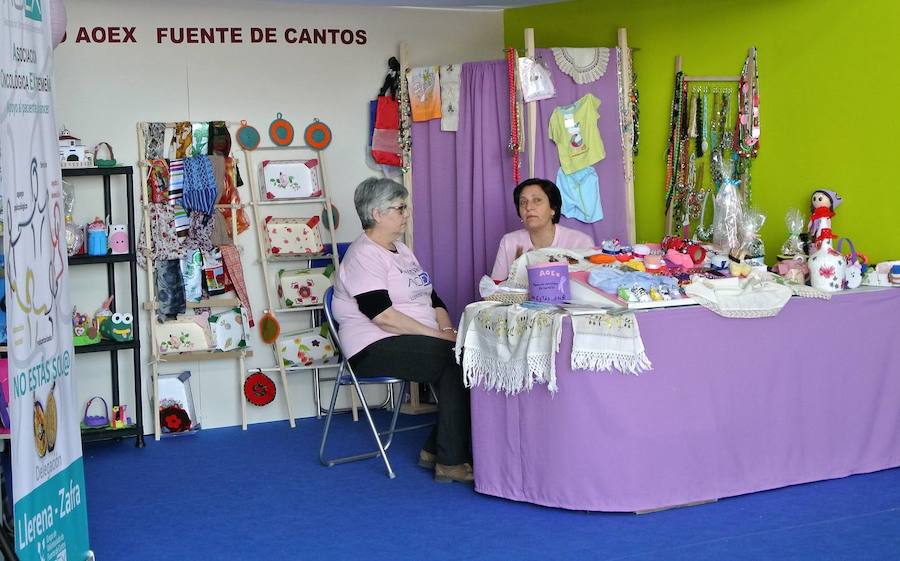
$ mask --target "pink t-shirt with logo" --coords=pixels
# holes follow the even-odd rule
[[[393,308],[425,325],[436,329],[438,325],[431,298],[432,292],[432,280],[428,273],[423,271],[416,257],[408,247],[399,242],[395,242],[397,253],[390,251],[375,243],[364,232],[349,247],[337,271],[332,308],[335,318],[339,323],[339,336],[345,353],[351,357],[372,343],[397,334],[386,332],[361,312],[355,299],[357,295],[376,290],[388,290]]]
[[[534,248],[527,229],[521,229],[504,235],[500,242],[496,258],[491,275],[492,280],[501,281],[508,279],[509,274],[509,267],[516,258],[517,249],[521,248],[523,252]],[[594,245],[594,241],[589,235],[577,230],[555,224],[555,234],[552,247],[567,249],[591,249]]]

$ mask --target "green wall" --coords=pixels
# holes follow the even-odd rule
[[[637,231],[639,240],[659,240],[664,230],[664,158],[676,54],[683,57],[683,70],[690,75],[738,75],[749,46],[758,47],[761,101],[761,148],[753,169],[753,203],[769,216],[762,234],[770,263],[786,237],[785,212],[795,206],[808,215],[810,192],[823,187],[837,191],[844,199],[833,221],[834,234],[851,238],[859,251],[874,261],[900,258],[900,16],[900,1],[884,0],[849,2],[830,0],[760,0],[739,2],[730,0],[621,0],[617,2],[579,0],[506,11],[504,17],[506,46],[523,47],[523,29],[534,27],[537,47],[613,46],[617,43],[616,30],[625,26],[632,49],[640,93],[640,154],[635,162]]]

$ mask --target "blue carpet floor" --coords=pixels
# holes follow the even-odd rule
[[[571,512],[477,495],[470,485],[433,483],[430,473],[414,464],[425,430],[399,434],[390,453],[398,478],[388,479],[379,458],[325,469],[316,459],[323,422],[304,418],[293,431],[286,422],[252,425],[246,433],[237,428],[205,430],[196,435],[149,442],[144,450],[134,448],[133,441],[84,445],[91,544],[100,561],[191,560],[420,560],[427,561],[458,560],[571,561],[728,560],[900,560],[900,468],[721,500],[715,503],[642,515]],[[333,451],[347,454],[369,444],[362,424],[352,424],[346,415],[336,419]]]

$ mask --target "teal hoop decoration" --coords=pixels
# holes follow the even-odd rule
[[[325,228],[329,228],[329,224],[332,223],[332,217],[333,219],[333,228],[337,231],[340,221],[340,214],[336,206],[330,203],[322,210],[321,217],[322,223]]]
[[[251,151],[257,148],[260,142],[260,136],[257,129],[247,124],[247,120],[240,120],[241,125],[237,132],[237,143],[245,150]]]

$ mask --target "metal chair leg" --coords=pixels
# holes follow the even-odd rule
[[[325,458],[325,449],[327,440],[339,390],[341,386],[338,382],[344,370],[344,363],[342,362],[339,370],[337,379],[335,382],[329,407],[326,416],[325,424],[319,452],[319,459],[322,464],[329,467],[335,465],[334,462]]]
[[[368,423],[379,450],[381,456],[387,469],[389,478],[394,479],[396,476],[391,466],[377,429],[375,426],[364,395],[356,377],[351,370],[350,375],[360,401]]]

